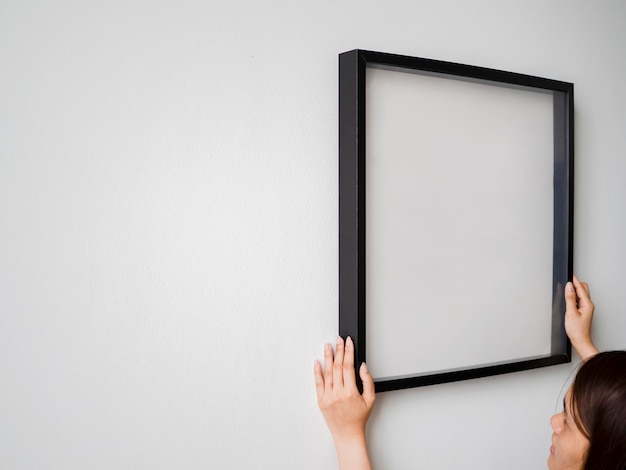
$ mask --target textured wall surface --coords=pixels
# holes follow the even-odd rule
[[[576,184],[575,265],[580,277],[589,281],[597,308],[595,338],[601,349],[626,347],[626,318],[620,298],[626,261],[624,207],[626,199],[626,108],[626,4],[618,0],[434,1],[375,0],[226,2],[189,0],[4,1],[0,5],[0,463],[2,469],[336,468],[333,444],[316,407],[311,362],[337,333],[337,54],[357,47],[479,65],[574,82],[576,105]],[[486,379],[383,394],[371,419],[369,436],[375,465],[387,469],[543,469],[550,445],[549,416],[556,411],[562,388],[574,364]]]

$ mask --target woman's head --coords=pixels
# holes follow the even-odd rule
[[[626,351],[612,351],[598,354],[585,362],[580,368],[572,385],[566,395],[564,402],[564,412],[552,417],[551,422],[554,431],[553,438],[553,446],[548,463],[550,470],[580,469],[591,470],[626,470]]]

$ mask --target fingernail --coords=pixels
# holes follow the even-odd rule
[[[337,340],[337,345],[341,345],[343,342],[343,340],[340,335],[339,337],[338,335]]]
[[[353,342],[351,337],[349,335],[346,340],[346,346],[353,346]]]
[[[368,373],[368,369],[366,364],[364,361],[361,365],[361,369],[366,373]]]
[[[331,349],[331,347],[329,343],[325,343],[324,346],[324,352],[326,353],[330,353]]]
[[[568,282],[566,285],[565,291],[568,293],[570,293],[574,291],[574,290],[573,286],[571,282]]]

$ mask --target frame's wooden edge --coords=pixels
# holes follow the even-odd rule
[[[573,276],[573,227],[574,205],[574,153],[573,130],[574,120],[573,97],[574,85],[570,84],[566,91],[554,93],[554,200],[553,271],[553,301],[552,324],[552,354],[564,353],[571,359],[571,344],[566,334],[564,326],[564,314],[565,308],[564,289],[566,282],[571,281]]]
[[[361,363],[365,361],[365,309],[364,269],[360,269],[360,263],[364,263],[365,235],[365,224],[359,218],[364,217],[365,197],[365,168],[359,155],[365,156],[365,134],[358,129],[365,129],[365,64],[355,53],[344,53],[339,56],[339,334],[343,337],[351,336],[355,346],[355,363],[357,382],[360,390],[362,386],[358,372]]]
[[[426,72],[430,72],[504,83],[565,92],[570,90],[572,83],[558,80],[544,78],[531,75],[505,71],[496,69],[431,59],[359,49],[344,53],[357,55],[367,64],[377,64],[401,67]]]
[[[575,118],[574,107],[574,84],[570,82],[567,93],[567,136],[566,134],[567,151],[568,184],[567,188],[568,198],[568,233],[567,235],[568,249],[567,277],[568,281],[572,281],[574,272],[573,264],[574,244],[574,187],[575,165],[574,116]],[[563,313],[563,332],[566,338],[566,352],[568,360],[567,362],[571,362],[571,342],[565,333],[564,318]]]
[[[486,377],[528,370],[570,362],[570,357],[566,354],[560,354],[514,362],[509,362],[483,366],[467,369],[458,369],[432,374],[425,374],[412,376],[390,377],[374,379],[376,392],[382,392],[447,383],[452,382]]]

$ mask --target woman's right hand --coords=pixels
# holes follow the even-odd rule
[[[580,282],[575,275],[572,282],[566,283],[565,292],[566,309],[565,318],[565,330],[571,342],[581,359],[585,360],[599,352],[593,343],[591,337],[591,328],[594,309],[595,307],[590,297],[589,288],[588,284]]]

